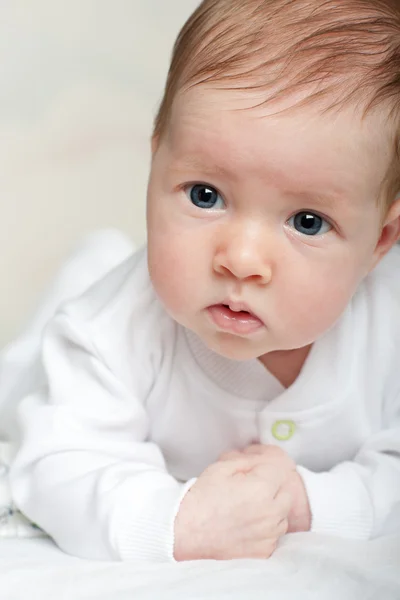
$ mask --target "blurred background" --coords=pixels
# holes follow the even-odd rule
[[[18,333],[31,314],[43,290],[63,258],[84,234],[100,228],[115,227],[124,231],[139,245],[145,240],[145,197],[149,165],[151,128],[165,82],[172,46],[180,27],[198,4],[198,0],[0,0],[0,342],[0,348]]]

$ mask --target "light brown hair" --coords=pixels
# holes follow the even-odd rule
[[[192,86],[209,83],[228,89],[261,89],[266,91],[265,103],[281,98],[287,98],[299,91],[308,92],[300,104],[328,100],[324,109],[331,110],[352,103],[362,109],[363,115],[378,108],[386,111],[389,134],[393,145],[393,157],[385,179],[382,183],[382,192],[388,205],[392,203],[400,187],[400,0],[204,0],[183,27],[175,44],[164,96],[155,121],[154,136],[160,138],[166,131],[174,99],[179,92]]]

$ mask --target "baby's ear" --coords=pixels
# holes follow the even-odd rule
[[[158,148],[159,144],[159,137],[158,135],[154,135],[151,140],[151,149],[152,155],[154,155]]]
[[[394,202],[391,206],[385,218],[379,240],[375,249],[373,263],[370,270],[376,266],[376,265],[400,238],[400,191]]]

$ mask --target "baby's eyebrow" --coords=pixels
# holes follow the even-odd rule
[[[345,193],[339,193],[326,189],[323,193],[317,192],[288,192],[288,195],[292,196],[295,199],[304,204],[311,201],[315,204],[319,204],[323,205],[328,208],[332,209],[342,205],[346,197]]]
[[[359,217],[359,213],[362,207],[359,201],[348,190],[340,189],[335,189],[326,188],[322,192],[318,191],[298,192],[294,191],[288,192],[287,196],[293,199],[294,202],[298,203],[300,209],[320,210],[324,213],[335,215],[341,215],[342,218],[351,219],[355,219]]]
[[[172,162],[169,168],[169,170],[180,172],[185,172],[190,171],[202,173],[211,175],[226,176],[224,177],[231,176],[233,174],[230,169],[226,168],[214,163],[212,164],[208,164],[199,159],[194,158],[189,158],[177,160]]]

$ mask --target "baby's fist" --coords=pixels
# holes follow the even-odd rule
[[[236,558],[269,558],[275,549],[279,540],[287,531],[291,499],[288,493],[281,490],[287,476],[281,470],[272,465],[261,463],[256,456],[242,456],[231,460],[219,461],[206,469],[183,499],[175,523],[175,540],[174,555],[176,560],[218,559],[225,560]]]
[[[288,533],[303,532],[310,530],[312,517],[307,493],[302,479],[296,469],[296,464],[282,448],[273,445],[253,444],[241,451],[234,451],[223,454],[220,458],[220,461],[240,459],[247,455],[252,462],[254,457],[259,459],[261,464],[271,465],[279,469],[286,474],[285,482],[282,487],[282,490],[288,493],[292,500],[291,508],[288,519]]]

